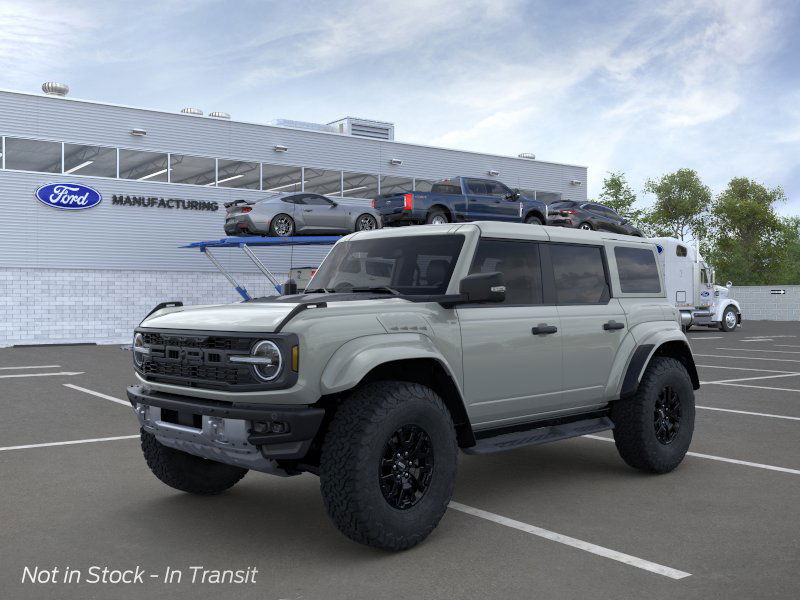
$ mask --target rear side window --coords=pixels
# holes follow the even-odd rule
[[[554,244],[549,247],[553,266],[556,292],[556,299],[558,304],[595,304],[607,302],[609,298],[609,289],[606,276],[601,248],[596,246],[589,246],[562,244]]]
[[[460,184],[458,180],[442,180],[432,185],[431,193],[448,194],[454,194],[459,195],[462,193]]]
[[[622,293],[661,293],[660,280],[654,254],[650,249],[641,248],[615,247],[614,251],[616,260],[621,289]]]
[[[527,242],[485,239],[481,239],[469,273],[485,273],[498,271],[503,274],[506,288],[506,295],[504,304],[521,305],[542,304],[542,279],[538,244],[533,242]]]

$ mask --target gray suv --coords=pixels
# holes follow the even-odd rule
[[[666,298],[653,244],[629,236],[499,222],[480,222],[436,227],[414,227],[354,233],[342,239],[332,249],[302,295],[262,298],[231,305],[158,308],[135,331],[133,352],[137,383],[127,393],[140,423],[143,454],[154,475],[171,487],[194,494],[215,494],[230,488],[250,470],[285,476],[308,472],[318,475],[324,504],[334,524],[352,540],[390,550],[404,550],[423,540],[441,520],[453,492],[458,453],[487,454],[611,429],[623,461],[636,468],[659,474],[673,470],[682,460],[692,439],[697,371],[676,310]]]

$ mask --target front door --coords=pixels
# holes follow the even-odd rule
[[[346,230],[345,224],[346,216],[344,211],[341,206],[326,197],[314,194],[308,194],[304,200],[304,204],[297,207],[301,212],[303,225],[305,225],[304,230],[308,232],[328,232]]]
[[[561,325],[564,361],[563,378],[563,407],[568,409],[587,408],[604,404],[604,394],[613,363],[621,343],[627,332],[627,320],[618,299],[611,297],[603,246],[560,243],[548,245],[552,268],[557,307]]]
[[[561,326],[556,306],[543,306],[540,248],[538,242],[500,239],[481,239],[472,267],[470,272],[487,272],[500,271],[504,276],[506,288],[505,303],[465,305],[457,309],[462,335],[464,390],[468,413],[473,424],[480,428],[498,427],[528,420],[556,409],[561,405],[562,369],[562,345]]]

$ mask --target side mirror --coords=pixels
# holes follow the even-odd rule
[[[331,201],[330,209],[331,208],[336,208],[338,205],[338,203],[334,201]]]
[[[464,303],[481,303],[486,302],[497,303],[505,301],[506,289],[502,273],[498,272],[491,272],[487,273],[475,273],[467,276],[460,280],[459,292],[464,298]]]
[[[732,287],[732,283],[733,282],[729,281],[726,284],[726,286],[729,290]]]

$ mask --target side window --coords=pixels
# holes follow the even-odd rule
[[[676,255],[679,257],[686,257],[688,253],[686,247],[681,245],[677,245],[676,250]]]
[[[511,194],[511,190],[503,184],[499,182],[490,182],[488,181],[483,184],[486,186],[488,194],[497,197],[504,198],[508,195]]]
[[[605,302],[609,297],[609,289],[606,278],[601,248],[597,246],[587,246],[564,244],[553,244],[549,247],[553,266],[556,292],[556,299],[558,304],[595,304]]]
[[[321,196],[315,195],[308,195],[304,197],[304,204],[311,205],[323,206],[327,206],[331,205],[331,201]]]
[[[468,191],[470,194],[483,195],[487,195],[488,193],[487,187],[484,182],[479,180],[467,179],[465,181],[467,185]]]
[[[469,273],[482,273],[499,271],[503,274],[506,287],[505,304],[520,305],[542,304],[542,282],[538,243],[528,242],[481,239]]]
[[[644,248],[616,247],[614,250],[622,293],[661,293],[660,280],[654,254],[652,250]]]
[[[282,198],[283,202],[291,204],[305,204],[304,200],[305,196],[299,195],[294,196],[290,196]]]

